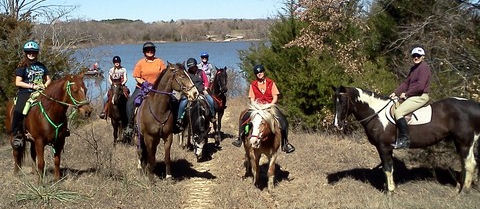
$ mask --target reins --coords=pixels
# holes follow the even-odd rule
[[[390,103],[390,102],[394,101],[393,99],[389,99],[389,100],[385,106],[380,109],[380,110],[369,116],[363,119],[357,121],[360,123],[365,122],[363,121],[367,121],[367,124],[371,121],[369,120],[376,116],[387,107]],[[348,113],[348,110],[347,111]]]

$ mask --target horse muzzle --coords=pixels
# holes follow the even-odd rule
[[[252,147],[252,148],[257,149],[260,147],[260,141],[261,141],[259,137],[255,136],[251,136],[253,137],[250,137],[250,143]]]
[[[90,117],[91,113],[93,112],[93,108],[89,105],[84,105],[78,108],[79,113],[82,117],[86,118]]]

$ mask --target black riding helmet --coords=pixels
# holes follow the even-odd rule
[[[190,68],[197,65],[197,63],[196,59],[192,58],[189,58],[186,63],[187,68]]]
[[[155,45],[151,42],[145,42],[143,45],[143,53],[144,53],[149,49],[153,49],[154,53],[156,48]]]
[[[263,65],[255,65],[253,69],[255,75],[257,74],[265,71],[265,69]]]
[[[118,56],[114,56],[112,60],[113,63],[121,63],[121,58]]]

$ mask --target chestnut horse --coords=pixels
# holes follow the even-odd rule
[[[431,104],[432,111],[431,122],[421,125],[409,125],[410,139],[410,148],[419,148],[429,146],[435,144],[444,139],[452,139],[461,158],[462,164],[462,174],[459,192],[470,188],[474,171],[476,167],[476,162],[474,154],[474,148],[480,136],[480,104],[474,101],[461,98],[447,98]],[[345,126],[345,121],[348,115],[353,114],[363,127],[370,143],[375,146],[380,156],[387,183],[388,191],[392,192],[395,188],[393,177],[393,157],[392,159],[393,148],[391,144],[395,142],[397,129],[396,126],[387,120],[386,111],[390,111],[386,108],[392,101],[390,98],[357,88],[342,86],[338,88],[333,87],[334,92],[335,116],[334,126],[341,129]]]
[[[159,76],[153,86],[153,88],[148,94],[145,99],[139,107],[135,119],[137,123],[138,135],[137,145],[138,145],[139,166],[144,170],[148,169],[150,179],[153,180],[153,173],[156,163],[155,155],[161,137],[164,141],[164,157],[166,168],[166,178],[172,178],[171,169],[170,150],[172,142],[175,115],[171,99],[172,95],[172,89],[186,94],[188,99],[191,100],[197,98],[198,92],[190,78],[186,73],[182,64],[174,64],[168,63],[166,68]]]
[[[56,180],[60,180],[60,165],[61,155],[65,142],[65,138],[69,135],[67,127],[68,121],[67,110],[69,106],[75,108],[74,113],[79,112],[82,116],[87,117],[91,114],[92,110],[86,97],[87,90],[83,81],[83,73],[79,75],[69,75],[59,80],[53,81],[40,95],[37,99],[37,103],[32,106],[24,122],[25,128],[28,133],[27,141],[31,143],[30,152],[33,162],[37,164],[37,172],[43,173],[45,163],[44,158],[44,150],[46,145],[51,145],[54,153],[54,176]],[[15,163],[14,172],[17,173],[22,164],[25,147],[18,149],[13,149],[13,155]],[[11,100],[7,105],[6,126],[7,130],[11,130],[11,122],[13,110],[13,103]],[[10,143],[13,139],[13,136],[10,136]],[[33,164],[32,171],[36,170]]]
[[[128,91],[124,91],[124,86],[118,83],[113,83],[110,89],[111,97],[111,101],[108,101],[108,112],[107,114],[110,119],[111,117],[111,122],[113,129],[114,142],[114,146],[117,144],[118,136],[122,136],[123,130],[127,124],[127,120],[126,105],[129,95]],[[126,141],[120,140],[124,142]],[[131,138],[130,139],[131,142]]]
[[[250,109],[243,111],[239,119],[241,123],[243,115],[247,111],[251,111],[250,117],[248,121],[248,135],[246,134],[242,135],[245,152],[245,160],[244,164],[246,169],[245,177],[252,175],[252,168],[253,170],[253,182],[257,187],[259,184],[259,176],[260,172],[259,161],[262,153],[269,158],[268,179],[268,189],[271,190],[274,188],[275,171],[275,164],[277,156],[277,152],[281,143],[281,133],[279,125],[275,118],[277,107],[272,104],[263,104],[253,103],[250,107]]]
[[[228,89],[227,86],[227,82],[228,78],[227,73],[227,67],[222,68],[216,68],[216,74],[210,88],[211,90],[210,94],[214,100],[215,108],[217,116],[217,121],[213,123],[215,140],[215,145],[218,146],[220,145],[221,137],[221,126],[222,126],[221,122],[226,106],[226,93]]]

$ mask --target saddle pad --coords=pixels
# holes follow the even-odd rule
[[[430,122],[431,122],[432,110],[431,105],[428,105],[414,111],[411,115],[411,116],[410,120],[407,121],[408,125],[419,125],[426,124]],[[394,117],[390,112],[391,111],[385,111],[387,119],[392,123],[396,125]],[[389,109],[390,109],[393,104],[393,103],[386,108]]]

